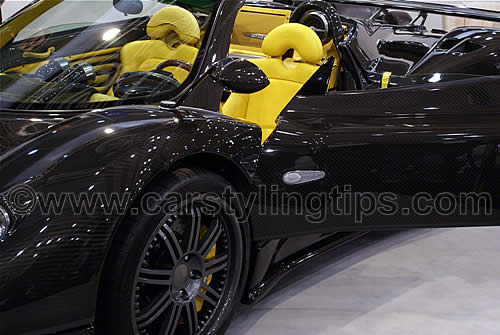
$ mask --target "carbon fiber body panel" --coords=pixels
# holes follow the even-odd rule
[[[0,334],[38,334],[62,332],[72,329],[74,334],[92,334],[95,317],[100,278],[114,234],[143,191],[158,175],[187,162],[219,173],[246,192],[258,193],[256,205],[248,208],[250,216],[249,238],[253,248],[247,301],[255,302],[286,272],[302,261],[325,250],[337,232],[430,227],[500,225],[500,99],[498,95],[500,56],[491,52],[498,49],[496,31],[486,29],[461,31],[465,36],[480,36],[476,42],[484,44],[471,52],[442,54],[431,46],[457,33],[441,36],[408,32],[395,35],[393,27],[377,26],[365,20],[343,18],[355,27],[342,47],[353,69],[358,69],[359,85],[377,83],[382,72],[387,71],[403,76],[413,69],[438,73],[445,63],[448,72],[459,71],[465,62],[481,69],[467,68],[468,73],[492,76],[488,77],[395,88],[331,93],[319,92],[325,80],[308,85],[307,96],[297,96],[281,114],[277,129],[262,146],[259,126],[226,117],[218,113],[223,89],[207,74],[213,65],[227,57],[235,18],[243,1],[227,0],[220,4],[191,76],[174,96],[167,94],[124,102],[104,102],[71,110],[48,110],[34,104],[24,107],[30,110],[3,109],[0,114],[0,201],[5,204],[8,191],[14,187],[28,186],[43,196],[75,193],[86,194],[113,194],[126,199],[117,209],[123,213],[107,214],[106,208],[99,208],[89,216],[63,203],[53,216],[37,212],[13,214],[10,234],[0,246]],[[413,206],[412,199],[422,191],[434,198],[443,193],[460,200],[460,193],[486,194],[491,200],[485,207],[491,215],[447,215],[404,213]],[[390,194],[395,195],[399,211],[389,215],[375,211],[358,221],[356,210],[340,216],[334,212],[347,206],[337,202],[340,194]],[[377,40],[407,41],[424,51],[429,47],[426,61],[415,67],[415,57],[395,60],[380,50]],[[292,185],[283,181],[283,174],[300,170],[324,172],[324,177],[302,184]],[[491,13],[435,5],[428,12],[490,18]],[[387,1],[367,2],[369,18],[372,6],[422,10],[422,4]],[[295,194],[302,199],[317,195],[310,203],[280,202],[280,196]],[[166,109],[158,106],[167,98],[182,107]],[[339,0],[338,4],[360,6],[356,1]],[[362,205],[362,196],[351,204]],[[348,241],[351,235],[340,233]]]

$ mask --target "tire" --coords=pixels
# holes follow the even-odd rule
[[[130,335],[147,334],[151,335],[220,334],[227,328],[234,308],[241,300],[245,273],[244,262],[246,253],[241,218],[244,211],[236,204],[234,210],[229,210],[229,204],[219,196],[231,185],[219,175],[200,169],[179,169],[171,174],[157,179],[141,199],[149,206],[139,210],[139,215],[127,217],[118,231],[105,266],[100,293],[96,326],[97,334],[111,334]],[[159,213],[151,213],[147,208],[163,208]],[[202,199],[209,199],[209,206],[204,205]]]

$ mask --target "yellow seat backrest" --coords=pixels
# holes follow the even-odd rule
[[[252,94],[242,94],[232,93],[224,105],[222,110],[223,114],[258,124],[262,129],[262,143],[266,140],[276,127],[276,119],[280,113],[318,69],[323,57],[323,46],[317,34],[310,28],[304,25],[296,23],[288,23],[273,29],[265,38],[262,45],[262,52],[269,57],[249,60],[260,67],[269,79],[270,85],[263,90]],[[293,50],[300,54],[302,61],[297,62],[292,59],[282,60],[283,55],[289,50]]]
[[[137,71],[149,71],[154,69],[165,60],[176,59],[185,61],[191,64],[195,62],[199,49],[195,46],[200,41],[201,35],[199,25],[193,14],[187,10],[178,6],[173,5],[161,9],[152,16],[147,25],[147,32],[151,40],[137,41],[131,42],[125,45],[121,51],[121,64],[120,75],[126,72]],[[171,67],[163,69],[173,73],[175,78],[182,83],[188,75],[186,71],[175,67]]]
[[[174,59],[182,60],[192,64],[194,63],[198,53],[198,49],[193,46],[185,44],[181,44],[175,47],[171,47],[161,40],[152,40],[150,41],[137,41],[126,44],[121,51],[121,73],[136,71],[150,71],[154,69],[165,60]],[[182,83],[186,78],[189,73],[187,71],[174,67],[168,67],[163,70],[172,72],[177,80]]]

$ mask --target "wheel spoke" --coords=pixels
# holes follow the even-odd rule
[[[173,307],[170,312],[170,317],[168,318],[168,322],[165,323],[162,328],[160,334],[167,335],[174,335],[176,330],[178,326],[179,320],[181,315],[182,307],[178,305],[174,304],[173,303]]]
[[[186,317],[184,320],[187,325],[189,330],[189,334],[194,334],[197,332],[198,328],[198,317],[196,305],[195,301],[194,300],[187,304],[186,307]]]
[[[139,332],[153,332],[160,335],[174,335],[181,331],[192,335],[197,334],[201,325],[206,323],[199,318],[196,301],[201,298],[208,307],[203,310],[213,314],[214,309],[209,306],[217,307],[222,298],[222,290],[227,285],[225,275],[219,272],[229,273],[230,251],[229,237],[226,238],[224,217],[204,215],[200,207],[192,205],[186,208],[179,216],[165,216],[159,224],[159,228],[151,243],[144,252],[144,258],[138,271],[136,294],[136,307],[135,319]],[[217,244],[217,252],[213,252]],[[214,316],[206,315],[208,319]],[[214,287],[209,286],[211,282]]]
[[[137,325],[139,329],[145,328],[155,321],[169,306],[173,302],[169,297],[170,295],[168,291],[163,294],[163,295],[159,296],[140,313],[136,318]]]
[[[213,306],[214,307],[218,306],[217,305],[217,300],[215,300],[208,295],[208,294],[201,291],[200,290],[197,294],[197,296],[198,296],[206,302],[207,302]]]
[[[183,253],[178,240],[175,234],[171,228],[166,224],[164,224],[159,231],[159,235],[162,239],[166,245],[168,249],[173,261],[176,262],[183,254]]]
[[[214,267],[214,266],[218,266],[224,263],[227,265],[228,256],[227,254],[223,254],[221,255],[217,255],[217,256],[212,258],[206,259],[205,263],[205,267],[208,269]]]
[[[152,269],[148,269],[142,268],[139,270],[138,283],[141,283],[151,285],[163,285],[167,286],[170,285],[170,281],[172,274],[172,270]]]
[[[200,209],[192,205],[190,212],[191,220],[190,224],[187,223],[187,228],[184,234],[183,243],[184,250],[187,253],[197,250],[200,237],[201,217]]]
[[[227,268],[228,266],[228,257],[225,253],[224,255],[218,256],[214,258],[208,259],[205,265],[206,267],[206,273],[207,275],[211,275],[216,273]]]
[[[209,226],[209,227],[207,231],[203,237],[203,239],[201,242],[201,246],[199,250],[200,254],[204,257],[206,257],[212,248],[214,247],[222,232],[221,226],[217,219]]]
[[[220,298],[220,293],[215,290],[215,289],[211,287],[207,284],[206,283],[202,283],[202,289],[206,291],[205,295],[210,295],[214,297],[214,299],[219,300]]]

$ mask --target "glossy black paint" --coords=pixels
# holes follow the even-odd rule
[[[499,12],[473,8],[460,7],[451,5],[416,1],[384,0],[329,0],[328,2],[362,7],[366,6],[371,7],[377,7],[391,9],[424,11],[428,13],[447,15],[453,16],[470,18],[482,20],[485,19],[495,22],[500,22],[500,18],[497,13]]]
[[[496,29],[463,27],[455,29],[443,35],[427,32],[415,32],[410,29],[403,29],[388,25],[382,25],[368,21],[354,20],[351,35],[342,45],[358,63],[360,72],[366,81],[370,82],[373,75],[388,71],[396,75],[405,75],[443,73],[449,73],[483,75],[496,75],[500,73],[499,37],[500,31]]]
[[[308,236],[306,240],[307,244],[297,244],[297,242],[305,242],[297,239],[282,240],[273,242],[279,242],[276,244],[268,244],[272,247],[267,254],[262,253],[269,258],[268,268],[266,268],[264,277],[259,280],[254,282],[256,286],[251,288],[245,297],[245,303],[249,304],[253,304],[258,302],[276,286],[281,278],[289,272],[313,259],[326,253],[333,249],[341,247],[355,239],[363,236],[367,232],[355,232],[353,233],[340,233],[324,236]],[[291,255],[286,255],[287,247],[292,250]]]
[[[322,223],[312,223],[297,213],[285,216],[251,214],[249,222],[254,249],[247,298],[248,303],[255,302],[272,287],[281,276],[302,262],[353,236],[333,233],[341,231],[472,225],[498,225],[500,205],[500,136],[498,130],[500,122],[499,77],[492,77],[383,90],[325,93],[328,82],[327,73],[320,70],[283,112],[277,129],[262,146],[260,127],[225,117],[218,113],[223,88],[210,74],[213,65],[227,57],[232,26],[241,1],[232,0],[221,3],[213,20],[214,25],[186,84],[172,95],[156,95],[148,101],[136,100],[137,105],[94,110],[66,111],[33,110],[29,111],[3,110],[0,114],[0,190],[5,193],[13,186],[25,184],[44,194],[69,192],[130,194],[130,200],[121,208],[126,212],[140,196],[143,189],[160,174],[179,167],[197,165],[222,174],[244,192],[256,191],[260,185],[275,186],[277,194],[292,191],[306,196],[314,192],[330,192],[332,187],[350,185],[352,191],[379,193],[389,191],[397,194],[402,204],[421,190],[431,193],[489,192],[494,200],[492,217],[423,217],[402,215],[369,217],[363,224],[356,224],[351,217],[326,217]],[[66,215],[44,216],[37,212],[15,218],[13,231],[0,248],[0,334],[49,333],[74,329],[74,334],[91,334],[94,330],[85,326],[95,320],[100,277],[114,235],[122,217],[98,210],[92,215]],[[342,45],[343,62],[352,61],[351,71],[360,71],[359,87],[379,79],[374,75],[395,68],[404,76],[415,64],[415,59],[392,59],[380,51],[376,41],[381,39],[414,42],[431,47],[442,37],[411,33],[395,34],[393,29],[354,19],[346,19],[354,25]],[[282,177],[285,172],[299,169],[324,170],[325,179],[306,184],[291,186],[283,184]],[[462,56],[448,55],[451,69],[463,65]],[[424,57],[423,63],[431,71],[439,71],[441,65]],[[180,108],[161,108],[158,103],[165,98],[174,101]],[[404,3],[392,1],[380,4],[404,9]],[[472,60],[485,66],[490,62],[478,54]],[[494,31],[482,30],[478,33],[485,41]],[[480,13],[463,10],[463,15],[474,17]],[[62,213],[72,212],[67,203]],[[431,10],[451,10],[445,6]],[[350,1],[336,1],[342,4],[354,4]]]
[[[331,77],[331,70],[334,65],[335,59],[333,56],[324,62],[324,63],[301,89],[298,94],[303,96],[314,95],[322,95],[327,93]]]
[[[6,190],[17,184],[27,184],[42,193],[83,192],[117,192],[122,195],[130,192],[131,201],[160,173],[176,162],[194,153],[203,153],[208,160],[211,155],[230,162],[238,162],[251,172],[260,146],[260,131],[257,127],[240,123],[228,118],[221,118],[218,114],[187,109],[173,112],[153,107],[130,107],[132,108],[86,113],[52,127],[43,134],[12,150],[6,152],[1,156],[3,172],[1,189]],[[15,222],[12,234],[1,246],[0,262],[2,266],[0,293],[3,299],[1,307],[2,332],[20,333],[79,323],[83,325],[93,320],[99,282],[98,277],[120,216],[109,216],[98,210],[93,216],[75,215],[45,216],[35,212]],[[29,323],[19,323],[18,310],[28,311],[36,308],[38,317]],[[76,299],[78,303],[66,305],[72,299]],[[191,134],[206,134],[194,139]],[[70,208],[65,208],[62,213],[71,213]],[[241,170],[240,175],[244,177],[247,172]],[[17,168],[21,164],[26,167],[21,170]]]
[[[468,27],[455,29],[444,36],[434,46],[410,71],[411,74],[421,74],[438,72],[445,73],[452,73],[482,75],[489,75],[500,74],[500,31],[496,29],[480,28],[469,28]]]
[[[215,64],[210,71],[210,76],[226,90],[235,93],[249,94],[258,92],[264,89],[270,84],[269,80],[263,71],[256,65],[246,60],[237,58],[227,58]]]
[[[253,225],[256,239],[261,240],[312,233],[328,233],[340,231],[449,226],[497,225],[500,220],[497,178],[500,160],[498,124],[500,120],[500,101],[496,92],[500,81],[499,76],[395,89],[353,93],[334,93],[326,96],[296,97],[283,112],[278,127],[264,145],[257,172],[260,184],[280,186],[268,193],[269,197],[295,192],[306,196],[320,192],[333,195],[320,203],[321,221],[309,219],[299,212],[307,213],[306,208],[293,209],[290,216],[275,217],[271,214],[283,211],[275,206],[268,209],[268,216],[260,215]],[[468,192],[487,192],[494,201],[492,215],[416,215],[411,211],[407,214],[402,211],[390,216],[374,213],[361,222],[356,222],[354,215],[338,215],[331,208],[338,209],[336,187],[341,193],[350,194],[369,192],[375,194],[390,192],[396,196],[401,209],[412,208],[411,199],[422,191],[434,195],[445,192],[457,195]],[[284,173],[296,170],[318,170],[327,172],[324,179],[306,184],[290,186],[283,183],[281,178]]]
[[[64,118],[69,117],[71,114],[76,115],[76,113],[65,114],[64,116],[60,113],[55,112],[50,115],[38,113],[24,113],[20,116],[18,112],[2,112],[0,115],[0,154],[2,154],[8,150],[15,148],[24,142],[46,131],[49,127],[58,123],[64,120]]]
[[[426,55],[429,50],[428,46],[421,42],[409,41],[388,41],[382,40],[378,42],[377,47],[380,53],[387,56],[394,58],[398,58],[407,59],[415,62],[419,61],[422,57]]]

